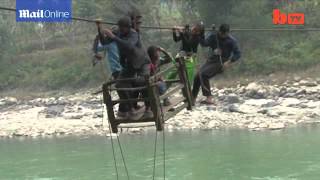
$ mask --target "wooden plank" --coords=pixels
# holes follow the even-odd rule
[[[151,82],[154,81],[152,82],[159,80],[157,79],[165,74],[165,73],[173,68],[175,68],[175,65],[172,63],[167,64],[169,65],[165,65],[164,70],[161,70],[161,71],[157,73],[153,76],[150,77]]]
[[[192,110],[193,102],[191,92],[191,88],[187,73],[184,58],[177,60],[178,64],[179,62],[179,67],[178,71],[179,71],[180,78],[183,82],[184,83],[184,87],[182,91],[185,98],[186,98],[188,105],[187,109],[190,110]]]
[[[164,116],[164,120],[166,121],[172,118],[177,114],[183,110],[184,109],[188,107],[188,105],[189,104],[185,103],[180,106],[175,108],[175,110],[171,112],[170,111],[165,113]]]
[[[115,118],[113,106],[112,101],[111,95],[109,91],[107,90],[108,88],[106,84],[104,84],[102,88],[103,90],[103,95],[104,103],[105,103],[107,108],[108,120],[111,126],[112,131],[113,133],[117,133],[118,132],[117,125],[115,122]]]
[[[119,103],[134,102],[143,102],[147,100],[148,99],[143,98],[140,98],[136,99],[122,99],[114,100],[112,101],[114,105],[118,104]]]
[[[163,100],[171,96],[183,88],[185,86],[183,84],[179,84],[173,88],[170,88],[169,91],[164,94],[165,95],[160,96],[160,100]]]
[[[147,87],[145,86],[140,86],[142,87],[128,88],[109,88],[109,90],[114,91],[139,91],[147,89]]]
[[[141,115],[140,119],[136,120],[128,119],[116,119],[116,123],[118,124],[122,124],[135,123],[141,123],[150,122],[154,122],[154,118],[150,118],[144,119],[141,118],[143,115],[143,114]]]
[[[119,128],[138,128],[151,127],[155,126],[155,122],[146,122],[144,123],[138,123],[140,124],[134,123],[122,124],[117,127]]]
[[[170,84],[175,83],[180,83],[182,81],[179,79],[173,79],[171,80],[164,80],[165,83],[172,83]]]
[[[115,82],[124,81],[132,81],[132,82],[136,80],[136,78],[123,78],[125,79],[121,79],[111,80],[106,83],[107,86],[112,86],[110,85],[117,83]]]
[[[162,107],[162,111],[165,113],[169,111],[169,110],[173,108],[184,101],[185,99],[186,98],[179,96],[181,97],[174,97],[170,99],[171,105],[169,106],[164,106]]]

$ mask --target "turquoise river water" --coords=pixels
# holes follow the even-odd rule
[[[287,180],[291,179],[314,180],[320,179],[320,126],[310,125],[276,131],[263,131],[257,132],[245,130],[186,131],[166,133],[166,180],[271,180]],[[110,138],[90,136],[88,137],[68,137],[33,139],[0,139],[0,180],[116,180]],[[129,172],[130,180],[152,180],[154,144],[155,136],[154,132],[149,132],[142,135],[120,135],[120,138]],[[156,169],[156,180],[163,179],[163,167],[162,134],[159,134]],[[128,179],[121,161],[118,145],[116,151],[119,174],[119,179]]]

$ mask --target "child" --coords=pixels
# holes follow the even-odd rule
[[[150,74],[151,76],[155,74],[159,71],[159,67],[162,65],[173,62],[172,61],[172,58],[169,53],[164,50],[163,48],[155,46],[150,46],[147,51],[151,61],[150,68]],[[162,78],[161,79],[160,77],[158,86],[159,92],[160,96],[161,95],[165,94],[167,87],[166,83],[164,82]],[[165,98],[163,104],[164,106],[168,106],[171,104],[168,98]],[[165,55],[164,58],[160,57],[160,53],[162,53]]]

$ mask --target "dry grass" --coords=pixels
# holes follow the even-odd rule
[[[212,85],[213,85],[220,89],[227,87],[234,87],[238,85],[246,85],[252,82],[262,81],[269,84],[281,84],[288,80],[292,80],[296,77],[305,78],[320,79],[320,64],[309,69],[304,71],[294,72],[277,72],[272,74],[266,75],[256,75],[252,76],[246,75],[241,75],[235,76],[227,71],[223,74],[216,77],[212,80]],[[56,97],[74,94],[80,92],[88,91],[93,93],[101,89],[99,86],[91,87],[92,88],[85,87],[81,89],[64,89],[53,91],[49,91],[38,89],[16,89],[4,91],[0,92],[0,97],[11,96],[16,97],[20,99],[32,99],[40,97]]]

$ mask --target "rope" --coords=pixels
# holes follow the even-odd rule
[[[111,139],[111,144],[113,156],[114,164],[116,175],[116,179],[119,180],[119,176],[117,164],[116,155],[115,151],[113,138],[112,133],[110,121],[109,123],[108,121],[109,135]],[[102,129],[104,126],[104,105],[102,97],[101,99],[101,103],[103,108],[102,109]],[[101,70],[104,76],[105,81],[107,81],[107,77],[105,73],[104,68],[105,67],[102,59],[101,64]],[[107,133],[108,132],[104,131],[106,139],[107,139]]]
[[[112,130],[110,121],[108,122],[109,134],[111,139],[111,143],[113,155],[114,163],[116,174],[116,176],[117,180],[119,180],[119,175],[117,166],[116,155],[115,151],[113,138],[112,134]],[[125,169],[127,177],[128,180],[130,180],[129,174],[126,163],[124,156],[122,147],[118,135],[116,136],[120,151],[122,159]],[[101,62],[101,70],[103,74],[105,81],[106,83],[107,81],[107,75],[105,71],[104,59],[102,59]],[[102,125],[103,127],[104,116],[102,118]],[[109,93],[111,93],[111,90],[109,90]],[[107,137],[106,133],[105,131],[105,136]],[[102,102],[103,104],[103,101]]]
[[[154,151],[154,155],[153,159],[154,157],[153,166],[153,175],[152,179],[155,180],[156,169],[155,171],[156,167],[156,160],[157,146],[158,133],[156,129],[155,140]]]
[[[130,178],[128,170],[124,156],[124,155],[121,144],[120,139],[117,135],[117,139],[120,151],[122,159],[125,169],[127,177],[128,180],[130,180]]]
[[[166,168],[165,168],[166,166],[165,161],[166,157],[165,148],[165,129],[164,127],[162,131],[163,135],[163,176],[164,180],[167,178],[165,178],[166,176]],[[164,121],[164,116],[163,107],[161,103],[160,104],[161,116],[163,123]]]
[[[117,166],[116,155],[115,151],[113,138],[112,134],[111,127],[110,123],[108,123],[109,131],[109,135],[111,139],[111,144],[113,156],[114,164],[116,175],[116,179],[119,180],[119,175]],[[103,112],[102,121],[102,126],[103,128],[104,114],[104,109],[103,107],[102,114]],[[107,135],[105,131],[104,130],[105,134],[105,137],[107,137]],[[102,107],[103,105],[103,99],[102,101]]]
[[[306,31],[320,31],[320,27],[315,27],[311,28],[234,28],[230,31],[259,31],[257,32],[266,31],[278,31],[282,32],[289,31],[299,31],[297,32]],[[173,27],[157,26],[141,26],[140,28],[144,29],[157,30],[169,30],[171,31]],[[97,20],[90,19],[79,17],[72,17],[71,19],[75,21],[80,21],[92,23],[96,23],[97,21]],[[14,8],[2,7],[0,5],[0,10],[16,12],[16,9]],[[101,24],[112,25],[117,25],[117,23],[105,21],[99,21]],[[204,28],[208,31],[212,30],[212,28]]]

